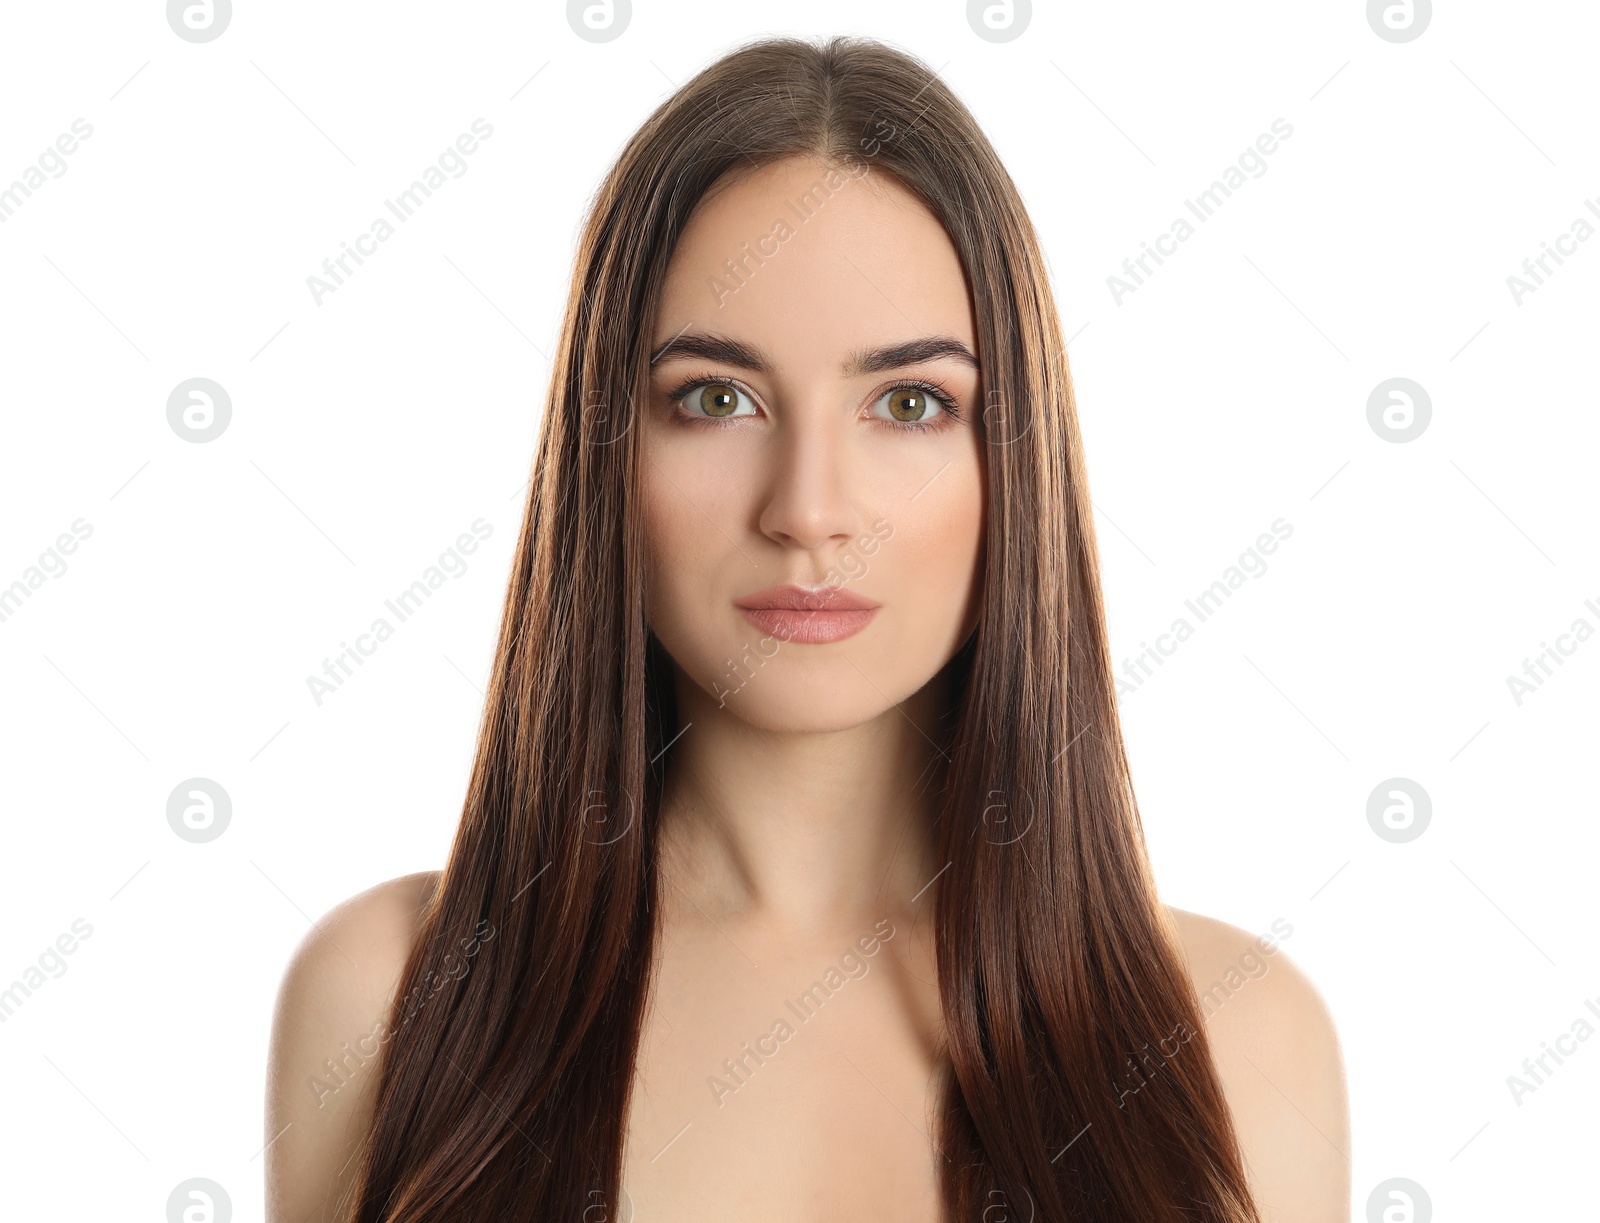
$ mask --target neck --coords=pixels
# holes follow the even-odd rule
[[[690,902],[715,922],[778,927],[797,934],[821,934],[927,909],[934,890],[927,887],[938,871],[932,824],[945,760],[942,716],[948,708],[948,683],[943,675],[900,704],[862,725],[835,731],[773,731],[751,726],[679,674],[677,678],[679,725],[689,727],[674,744],[662,796],[660,835],[663,904]]]

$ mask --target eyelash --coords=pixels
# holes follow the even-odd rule
[[[936,430],[957,424],[964,418],[952,394],[939,384],[916,379],[904,379],[885,387],[872,402],[895,390],[910,389],[923,392],[939,403],[942,412],[930,422],[883,421],[902,430],[913,431]],[[667,393],[668,402],[681,409],[688,394],[709,385],[726,385],[734,387],[754,400],[758,398],[748,387],[736,379],[710,374],[692,378]],[[737,418],[715,418],[680,410],[673,413],[673,421],[694,427],[725,428],[732,426]]]

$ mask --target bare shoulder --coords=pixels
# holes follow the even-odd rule
[[[1165,906],[1177,934],[1205,1024],[1205,1030],[1264,1222],[1344,1223],[1350,1216],[1349,1116],[1343,1056],[1333,1018],[1317,988],[1277,944],[1294,933],[1291,925],[1281,919],[1259,935],[1210,917]]]
[[[314,925],[292,955],[279,986],[269,1048],[265,1118],[266,1217],[269,1223],[333,1223],[355,1177],[354,1155],[371,1119],[378,1056],[388,1035],[388,1019],[399,980],[440,873],[422,872],[383,882],[338,904]]]

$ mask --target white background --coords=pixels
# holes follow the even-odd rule
[[[1352,1097],[1355,1214],[1382,1180],[1404,1176],[1425,1187],[1436,1219],[1591,1218],[1600,1039],[1589,1041],[1518,1105],[1506,1081],[1600,999],[1594,872],[1597,636],[1519,706],[1505,680],[1600,600],[1593,531],[1598,240],[1585,243],[1519,305],[1506,280],[1600,198],[1592,77],[1600,15],[1587,4],[1449,4],[1408,44],[1378,38],[1359,2],[1044,6],[1013,42],[981,40],[958,3],[638,3],[622,37],[601,45],[577,38],[559,4],[308,4],[239,4],[223,36],[196,46],[174,35],[159,3],[7,6],[0,35],[0,185],[16,178],[81,117],[94,132],[0,227],[0,586],[19,579],[77,518],[94,532],[0,627],[5,879],[0,986],[20,976],[79,917],[94,931],[0,1027],[4,1196],[14,1217],[162,1219],[174,1184],[201,1175],[227,1187],[237,1220],[260,1219],[263,1073],[271,1008],[282,967],[314,917],[373,882],[442,864],[461,801],[578,223],[590,194],[626,138],[673,87],[735,43],[765,33],[872,33],[937,67],[990,133],[1040,228],[1069,336],[1117,658],[1135,655],[1279,517],[1294,534],[1122,707],[1143,815],[1164,899],[1259,932],[1289,920],[1285,952],[1317,982],[1340,1026]],[[486,545],[337,692],[316,705],[305,681],[481,516],[494,530]],[[316,304],[305,281],[480,117],[494,135],[345,285]],[[1294,133],[1194,236],[1120,305],[1106,283],[1280,117]],[[167,794],[196,775],[226,787],[234,817],[216,842],[190,845],[167,827]],[[1394,845],[1367,824],[1368,793],[1392,776],[1414,779],[1432,797],[1432,822],[1417,840]],[[197,446],[167,425],[167,394],[192,376],[219,381],[234,406],[226,433]],[[1415,442],[1385,441],[1367,422],[1368,393],[1392,376],[1426,387],[1433,418]]]

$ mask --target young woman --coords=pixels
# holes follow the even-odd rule
[[[1348,1220],[1347,1107],[1337,1037],[1316,992],[1270,941],[1157,902],[1118,728],[1084,464],[1063,340],[1035,235],[1014,186],[968,112],[928,68],[875,42],[774,40],[743,48],[709,67],[664,104],[629,143],[595,200],[578,255],[469,793],[446,869],[384,883],[336,908],[294,956],[278,1000],[267,1111],[269,1218],[275,1221],[582,1220]]]

